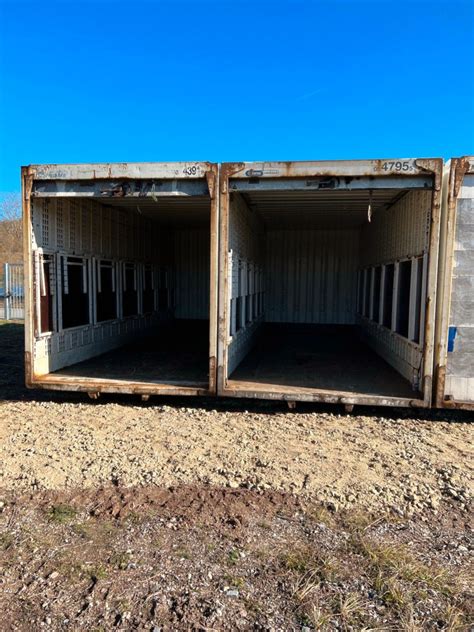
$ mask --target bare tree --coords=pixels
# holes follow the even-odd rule
[[[21,260],[22,246],[21,198],[19,193],[10,193],[0,197],[0,260],[9,261],[17,261]]]

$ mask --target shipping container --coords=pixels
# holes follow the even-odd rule
[[[39,388],[84,391],[96,398],[102,392],[139,393],[145,399],[154,394],[205,395],[216,392],[217,270],[217,165],[199,162],[186,163],[147,163],[36,165],[22,168],[25,261],[26,335],[25,361],[27,386]]]
[[[474,157],[470,156],[451,160],[445,167],[445,173],[443,179],[443,201],[442,205],[438,286],[435,366],[436,385],[435,392],[435,403],[438,407],[474,409]]]
[[[225,163],[220,169],[220,203],[218,393],[225,396],[344,403],[349,410],[354,404],[427,407],[431,406],[436,285],[442,169],[441,159],[399,159],[362,161]]]

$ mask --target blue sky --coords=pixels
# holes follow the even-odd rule
[[[200,160],[284,160],[438,156],[447,157],[474,152],[474,0],[379,1],[202,0],[98,2],[0,0],[0,192],[19,190],[19,165],[32,163],[65,162]]]

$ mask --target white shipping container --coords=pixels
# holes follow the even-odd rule
[[[23,188],[26,314],[26,382],[29,387],[85,391],[95,398],[102,392],[140,393],[145,399],[151,394],[203,395],[216,393],[217,240],[217,164],[199,163],[147,163],[60,165],[34,165],[22,169]]]
[[[398,406],[427,406],[431,405],[436,282],[442,167],[440,159],[399,159],[366,161],[231,163],[222,164],[220,180],[220,271],[228,271],[220,281],[219,318],[218,394],[228,396],[335,402],[346,404],[374,404]],[[250,288],[240,281],[239,270],[250,266],[257,270],[261,281]]]

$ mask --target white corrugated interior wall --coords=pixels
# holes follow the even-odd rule
[[[174,234],[174,256],[175,317],[182,319],[209,319],[210,273],[210,234],[208,229],[193,228],[195,229],[175,229]]]
[[[371,222],[364,225],[361,232],[361,251],[360,267],[394,263],[414,257],[426,255],[429,250],[430,225],[432,196],[431,191],[420,190],[408,192],[392,206],[385,210],[375,213]],[[369,319],[358,315],[357,322],[360,326],[365,341],[380,355],[409,381],[416,382],[422,371],[422,359],[423,355],[421,345],[415,343],[383,326],[373,322]]]
[[[266,234],[266,281],[265,322],[328,324],[355,324],[357,292],[357,270],[359,258],[359,229],[338,230],[294,229],[269,230]]]
[[[157,246],[164,235],[151,220],[116,208],[112,208],[92,200],[66,199],[34,199],[32,205],[32,238],[33,262],[37,261],[38,253],[68,255],[82,257],[92,262],[92,257],[120,261],[160,263],[160,250]],[[34,342],[34,369],[37,374],[45,374],[84,360],[122,345],[149,329],[154,323],[154,315],[138,315],[130,318],[118,319],[38,335]],[[89,282],[93,289],[95,280],[89,271]],[[37,262],[33,269],[36,288]]]
[[[240,194],[232,194],[230,198],[229,219],[229,265],[228,276],[230,303],[230,315],[231,327],[235,317],[235,302],[239,295],[245,297],[247,290],[239,281],[242,267],[250,265],[254,268],[262,268],[264,261],[264,243],[263,224],[259,216],[250,210],[245,201]],[[228,376],[235,369],[252,347],[263,317],[255,317],[250,323],[245,323],[239,331],[233,331],[227,348]]]

